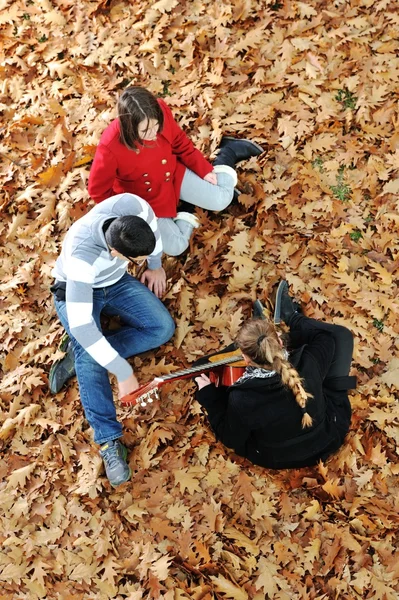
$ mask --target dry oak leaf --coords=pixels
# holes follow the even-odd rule
[[[248,596],[247,592],[230,581],[223,576],[219,574],[218,576],[211,576],[210,578],[212,581],[215,589],[219,592],[223,593],[227,599],[232,600],[247,600]]]
[[[51,167],[42,173],[38,174],[38,178],[43,185],[49,187],[56,187],[60,182],[64,174],[63,166],[60,162],[56,165]]]
[[[198,479],[196,478],[200,473],[203,474],[203,469],[198,469],[198,467],[189,467],[191,468],[178,470],[174,472],[175,483],[180,486],[181,491],[184,495],[186,489],[191,496],[195,492],[200,492],[201,488]]]
[[[224,535],[229,538],[234,540],[237,545],[243,548],[248,552],[254,556],[259,556],[260,550],[257,544],[249,538],[243,533],[232,527],[229,527],[224,530]]]
[[[157,577],[159,581],[163,581],[167,579],[169,572],[170,563],[173,559],[167,555],[160,558],[156,561],[151,564],[150,569],[153,574]]]
[[[30,476],[36,465],[36,461],[30,464],[20,468],[16,470],[9,476],[7,485],[5,489],[12,489],[20,486],[22,489],[25,485],[26,481]]]
[[[394,357],[391,361],[388,366],[387,370],[381,377],[381,379],[387,386],[392,387],[399,389],[399,358]]]
[[[278,576],[278,569],[277,565],[266,559],[265,557],[261,556],[258,562],[258,571],[259,575],[255,582],[255,586],[257,590],[262,589],[266,596],[265,597],[273,598],[278,589],[277,583],[280,579]]]
[[[174,340],[175,347],[178,349],[187,335],[194,327],[195,326],[189,325],[189,321],[185,319],[180,319],[182,320],[179,320],[177,325]]]

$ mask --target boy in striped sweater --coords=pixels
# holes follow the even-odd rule
[[[53,366],[50,372],[50,388],[55,394],[76,371],[82,404],[88,421],[94,431],[94,441],[99,444],[107,476],[114,487],[129,480],[131,472],[126,460],[127,450],[121,443],[122,427],[117,418],[108,372],[116,375],[120,398],[137,389],[139,385],[127,358],[157,347],[169,340],[174,332],[174,322],[160,299],[166,289],[166,276],[161,264],[162,244],[155,216],[149,204],[135,195],[125,192],[105,200],[72,225],[65,237],[61,254],[57,260],[53,272],[56,281],[52,288],[57,313],[70,338],[67,356]],[[100,314],[119,317],[123,324],[118,330],[101,331]],[[126,272],[129,261],[139,264],[148,263],[148,267],[139,281]]]

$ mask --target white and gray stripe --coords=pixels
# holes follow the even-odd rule
[[[135,195],[126,193],[114,196],[98,204],[83,217],[74,223],[66,234],[61,254],[57,260],[52,273],[56,280],[66,282],[66,308],[71,333],[83,348],[100,364],[122,381],[128,378],[133,373],[130,364],[116,352],[103,335],[93,319],[93,288],[107,287],[119,281],[126,271],[128,262],[111,256],[103,234],[103,225],[108,219],[131,215],[140,217],[148,223],[154,233],[156,241],[155,249],[148,259],[148,268],[153,269],[161,268],[162,243],[155,215],[147,202]]]

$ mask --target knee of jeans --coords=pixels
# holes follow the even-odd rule
[[[159,341],[159,345],[163,344],[170,340],[174,333],[175,329],[175,324],[172,318],[169,315],[169,319],[165,319],[163,323],[159,325],[158,330]]]
[[[175,236],[170,239],[162,239],[163,249],[164,253],[170,256],[178,256],[184,252],[188,248],[189,244],[189,240],[182,237]]]
[[[219,187],[219,193],[214,199],[213,205],[211,209],[212,211],[217,212],[221,211],[228,207],[232,201],[233,197],[233,192],[226,188]]]

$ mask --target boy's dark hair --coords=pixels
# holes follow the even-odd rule
[[[150,92],[144,88],[137,86],[127,87],[120,97],[118,103],[118,116],[120,124],[120,142],[132,150],[137,150],[138,146],[143,144],[138,132],[138,126],[140,122],[153,119],[157,121],[159,126],[158,132],[160,133],[163,127],[164,119],[162,110],[155,96]]]
[[[114,249],[126,258],[133,258],[141,256],[148,256],[154,251],[156,243],[155,236],[149,224],[141,218],[136,216],[124,216],[113,219],[105,233],[105,238],[109,247]]]

